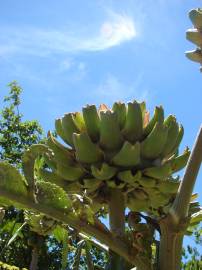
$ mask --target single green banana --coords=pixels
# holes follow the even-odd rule
[[[189,17],[195,27],[201,30],[202,30],[202,9],[200,8],[196,9],[192,9],[189,13]]]
[[[119,120],[117,120],[119,124],[120,129],[124,129],[123,128],[125,124],[126,118],[126,108],[125,103],[117,102],[116,101],[113,105],[112,109],[117,115],[117,119]]]
[[[173,148],[170,153],[169,156],[171,156],[176,153],[178,156],[178,149],[183,137],[184,133],[184,129],[182,125],[179,125],[178,134],[174,145]]]
[[[99,120],[100,122],[99,116],[97,112],[96,106],[94,105],[88,105],[82,109],[84,121],[85,121],[85,124],[88,135],[89,135],[93,142],[97,142],[99,139]]]
[[[129,102],[128,105],[126,117],[126,120],[124,128],[122,131],[123,134],[126,139],[132,143],[133,143],[140,139],[142,135],[143,131],[143,122],[141,106],[139,102],[133,101],[135,102]]]
[[[67,182],[66,180],[66,187],[65,185],[64,190],[69,194],[76,194],[74,193],[78,194],[81,193],[83,188],[81,184],[77,181],[78,182]]]
[[[137,142],[133,145],[130,143],[126,141],[119,152],[115,155],[112,159],[113,164],[123,167],[132,167],[138,165],[140,162],[140,144],[141,143]]]
[[[162,106],[158,107],[159,106],[155,107],[154,114],[150,121],[149,122],[144,128],[143,133],[144,137],[148,136],[150,134],[154,127],[157,122],[159,123],[163,123],[164,119],[164,111]]]
[[[85,188],[89,190],[87,191],[93,192],[99,188],[102,184],[102,180],[94,178],[85,178],[83,179],[84,187]]]
[[[127,170],[125,171],[119,172],[117,176],[120,180],[129,184],[132,185],[135,183],[136,183],[140,180],[142,176],[141,171],[136,172],[138,173],[132,174],[131,170]]]
[[[77,125],[75,124],[74,119],[74,115],[71,113],[67,113],[69,114],[65,114],[62,118],[62,127],[68,143],[70,145],[73,147],[74,146],[73,141],[73,133],[79,133],[79,129]]]
[[[156,193],[154,194],[150,194],[151,206],[154,208],[159,209],[157,208],[162,207],[169,202],[169,196],[162,193]]]
[[[132,211],[138,212],[147,211],[149,209],[150,205],[150,201],[148,200],[140,200],[133,197],[129,197],[128,201],[127,202],[127,207]]]
[[[109,180],[106,182],[108,187],[114,189],[115,188],[116,189],[120,189],[125,188],[123,187],[127,184],[123,183],[117,183],[113,180]]]
[[[55,173],[59,175],[62,179],[63,178],[68,181],[72,181],[79,180],[83,175],[84,177],[85,173],[84,169],[77,165],[73,166],[66,165],[66,167],[63,163],[62,165],[59,161],[59,163],[57,163],[57,169]]]
[[[162,180],[160,179],[165,179],[172,174],[172,168],[170,162],[168,162],[161,166],[156,167],[152,167],[144,169],[143,171],[143,175],[148,176],[152,178]]]
[[[190,51],[188,51],[185,53],[187,57],[188,58],[193,61],[196,62],[202,63],[202,50],[198,48],[197,49]]]
[[[101,167],[102,168],[98,168],[97,166],[92,165],[91,168],[92,175],[96,178],[102,180],[107,180],[111,178],[116,174],[117,170],[117,168],[110,166],[106,163],[103,163]]]
[[[158,188],[160,192],[165,193],[177,193],[180,183],[180,182],[173,181],[167,180],[165,181],[160,181],[158,184]]]
[[[187,40],[191,41],[193,43],[199,47],[201,47],[202,49],[202,34],[199,30],[195,29],[188,29],[186,33],[186,36]]]
[[[188,159],[190,155],[190,151],[188,147],[187,147],[182,155],[179,156],[175,158],[168,160],[169,161],[167,162],[171,164],[172,172],[173,173],[174,173],[182,169],[186,166]]]
[[[64,142],[68,144],[68,138],[66,138],[66,135],[63,129],[62,124],[62,119],[59,118],[55,120],[55,129],[57,134],[61,137]]]
[[[150,177],[142,176],[138,181],[140,185],[147,188],[148,187],[155,187],[157,182],[156,179]]]
[[[162,157],[167,157],[172,151],[176,143],[177,138],[179,131],[179,127],[174,116],[170,115],[164,122],[164,124],[168,129],[168,133],[166,142],[163,150],[161,154]]]
[[[48,147],[53,151],[54,155],[54,159],[56,163],[60,163],[59,162],[65,165],[68,164],[70,165],[74,163],[74,159],[70,149],[66,147],[56,140],[51,133],[52,132],[48,132],[48,136],[47,143]]]
[[[103,157],[103,153],[102,152],[97,145],[93,143],[87,133],[83,133],[79,134],[74,133],[73,136],[73,141],[76,152],[76,159],[80,162],[88,164],[96,163],[102,161]]]
[[[150,159],[155,159],[159,157],[163,151],[165,145],[167,140],[168,130],[167,126],[166,128],[162,123],[157,122],[151,132],[141,144],[141,155],[143,158]]]
[[[86,131],[86,128],[84,119],[82,113],[78,112],[76,112],[72,114],[73,116],[73,120],[75,124],[79,130],[81,132]]]
[[[111,150],[111,151],[119,149],[122,145],[123,141],[122,135],[120,130],[118,121],[116,113],[109,110],[105,111],[100,111],[100,144],[103,149],[107,150]]]

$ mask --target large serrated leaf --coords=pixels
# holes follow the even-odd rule
[[[23,177],[16,168],[11,165],[7,163],[2,163],[4,162],[0,163],[0,187],[5,190],[12,193],[19,195],[27,196],[27,187]]]
[[[63,189],[56,185],[55,184],[41,181],[38,181],[36,184],[37,191],[36,196],[36,198],[38,202],[47,206],[50,207],[68,212],[72,205],[71,201],[68,196],[66,192]]]
[[[35,180],[34,173],[35,162],[38,156],[44,154],[51,154],[51,152],[49,148],[45,145],[41,144],[34,144],[36,145],[32,145],[28,150],[24,152],[22,159],[22,163],[23,169],[24,174],[30,189],[32,190],[33,189]]]

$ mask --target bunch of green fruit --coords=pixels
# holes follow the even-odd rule
[[[178,155],[178,148],[183,136],[183,127],[177,123],[176,118],[170,115],[164,120],[164,111],[161,106],[155,108],[154,115],[150,118],[144,102],[133,101],[126,104],[119,102],[114,103],[111,110],[102,104],[98,110],[95,105],[88,105],[83,108],[82,112],[70,113],[65,114],[62,118],[55,120],[55,126],[57,135],[62,139],[65,145],[58,141],[49,131],[47,142],[47,146],[52,150],[53,154],[44,154],[45,165],[41,166],[37,173],[42,180],[54,183],[62,188],[68,193],[86,194],[93,202],[92,207],[94,206],[96,210],[103,204],[107,204],[110,199],[110,195],[113,189],[119,189],[125,194],[126,206],[135,211],[143,211],[157,213],[164,211],[174,199],[180,183],[179,178],[172,177],[172,174],[180,170],[186,165],[190,152],[187,148],[182,155]]]
[[[194,9],[189,12],[189,16],[194,26],[194,28],[188,30],[186,34],[187,39],[195,44],[197,47],[195,50],[186,52],[186,56],[191,60],[197,62],[199,62],[202,66],[202,9],[200,8],[196,9]],[[201,70],[202,72],[202,68],[201,66]]]

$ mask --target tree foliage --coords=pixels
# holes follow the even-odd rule
[[[20,112],[19,107],[21,103],[20,95],[22,91],[21,87],[20,87],[15,81],[9,84],[10,88],[9,95],[4,98],[4,103],[7,105],[1,110],[0,114],[1,118],[0,119],[0,159],[5,160],[14,165],[21,168],[21,163],[22,153],[30,146],[35,143],[38,143],[42,138],[43,131],[39,124],[36,120],[30,121],[27,120],[23,121],[23,116]]]

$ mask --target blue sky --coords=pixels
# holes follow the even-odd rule
[[[194,45],[185,40],[185,31],[192,26],[187,14],[190,9],[201,6],[201,1],[167,0],[131,0],[119,1],[83,0],[66,1],[40,0],[30,1],[21,0],[15,1],[8,0],[0,2],[0,101],[7,92],[7,84],[16,79],[23,89],[23,103],[20,109],[26,119],[37,119],[46,131],[54,128],[54,119],[62,115],[66,112],[81,110],[83,105],[93,103],[97,104],[104,103],[110,105],[116,100],[128,101],[133,99],[146,100],[149,109],[153,110],[155,105],[164,105],[166,115],[174,113],[185,129],[185,133],[182,145],[182,149],[187,145],[192,147],[197,131],[201,123],[202,115],[202,74],[200,74],[198,65],[186,59],[184,52],[193,49]],[[196,190],[202,193],[202,173],[200,173],[196,186]],[[199,200],[202,201],[202,194]]]

